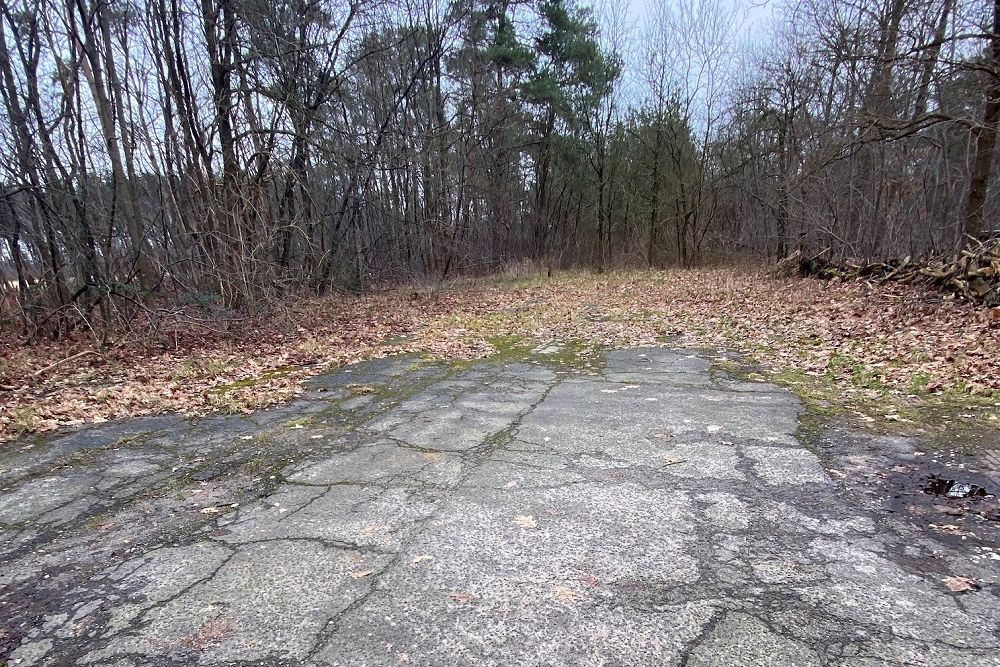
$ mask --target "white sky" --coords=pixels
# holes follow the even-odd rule
[[[642,47],[644,33],[661,3],[676,8],[678,4],[693,5],[705,4],[711,6],[718,4],[736,9],[738,15],[731,45],[731,56],[746,46],[767,40],[776,7],[783,0],[584,0],[592,6],[605,34],[605,39],[616,31],[622,35],[619,43],[605,45],[619,51],[625,59],[626,69],[620,83],[622,99],[626,104],[635,103],[643,97],[646,84],[641,81],[638,64],[641,58],[639,51]],[[742,58],[727,57],[721,69],[741,67]]]

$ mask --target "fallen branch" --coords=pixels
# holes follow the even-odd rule
[[[37,377],[59,366],[64,363],[92,354],[100,355],[101,353],[95,350],[88,349],[58,361],[34,372],[32,377]]]
[[[787,273],[792,265],[797,264],[799,276],[829,280],[871,279],[880,283],[893,282],[928,285],[956,294],[970,302],[989,307],[1000,306],[1000,240],[993,240],[964,250],[957,255],[932,257],[915,261],[910,257],[868,264],[845,261],[839,264],[824,259],[820,255],[805,257],[798,252],[783,259],[775,267],[776,272]]]

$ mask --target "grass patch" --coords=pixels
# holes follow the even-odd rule
[[[189,359],[181,361],[173,371],[169,374],[169,380],[179,381],[183,381],[215,376],[224,373],[232,368],[232,364],[229,360],[206,358],[199,358],[195,359]]]
[[[210,393],[222,394],[255,387],[266,383],[273,380],[285,377],[297,368],[293,366],[285,366],[257,374],[243,379],[217,386],[210,390]]]
[[[844,390],[835,379],[836,373],[817,375],[797,369],[787,369],[762,373],[757,376],[793,391],[803,402],[807,410],[800,421],[800,438],[806,443],[813,441],[827,423],[835,421],[878,433],[889,433],[918,436],[929,446],[943,448],[949,447],[972,453],[1000,446],[1000,402],[997,398],[977,396],[961,391],[952,391],[932,393],[923,391],[930,379],[920,373],[911,384],[909,393],[890,390],[875,373],[859,372],[856,364],[850,364],[850,382],[855,391]]]
[[[13,434],[16,437],[32,432],[36,427],[38,419],[38,411],[37,407],[30,405],[14,408],[9,414],[9,423],[5,425]]]

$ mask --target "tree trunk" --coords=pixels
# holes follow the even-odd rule
[[[970,176],[964,231],[966,242],[970,240],[978,240],[983,231],[983,215],[996,143],[998,121],[1000,121],[1000,0],[994,0],[993,26],[990,47],[990,54],[986,69],[988,79],[985,86],[986,97],[981,125],[976,130],[976,148]]]

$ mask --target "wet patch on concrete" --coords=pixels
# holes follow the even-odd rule
[[[924,537],[959,549],[977,551],[975,561],[991,562],[1000,570],[1000,483],[995,478],[988,454],[967,454],[958,449],[942,449],[929,447],[916,438],[900,436],[876,436],[850,429],[833,427],[821,433],[815,443],[829,470],[830,476],[845,492],[845,500],[859,506],[894,515],[918,528]]]

